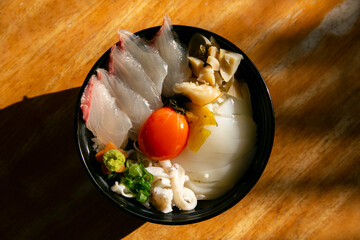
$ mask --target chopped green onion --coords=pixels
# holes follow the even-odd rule
[[[135,164],[129,167],[129,175],[133,177],[142,177],[142,172],[143,172],[141,168],[138,164]]]
[[[138,200],[141,204],[142,203],[146,201],[148,197],[142,192],[144,191],[139,191],[137,195],[136,196],[137,202]]]
[[[125,166],[126,164],[126,169],[121,178],[121,182],[127,187],[130,192],[136,195],[137,202],[138,201],[142,203],[146,201],[150,195],[151,185],[151,181],[153,180],[153,176],[149,173],[141,163],[131,163],[130,161],[126,161]]]

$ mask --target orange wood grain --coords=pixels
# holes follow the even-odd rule
[[[0,166],[1,190],[0,235],[2,239],[249,239],[360,239],[360,120],[360,19],[360,3],[356,0],[301,0],[187,1],[116,1],[2,0],[0,4]],[[144,222],[122,212],[108,202],[92,185],[82,168],[75,144],[73,129],[73,122],[76,99],[82,83],[92,66],[101,55],[117,41],[116,30],[122,28],[133,32],[161,24],[164,13],[168,13],[174,24],[192,25],[212,31],[228,39],[245,51],[261,72],[269,88],[275,109],[276,127],[274,147],[266,169],[258,183],[244,199],[225,213],[203,222],[184,226],[166,226]]]

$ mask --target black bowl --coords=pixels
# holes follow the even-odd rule
[[[213,200],[199,201],[195,210],[189,211],[180,211],[176,207],[172,213],[165,214],[153,208],[149,210],[144,207],[133,199],[129,199],[118,195],[111,191],[110,187],[107,182],[106,177],[102,174],[98,163],[95,159],[95,153],[92,148],[92,134],[86,127],[82,118],[82,113],[80,109],[80,99],[87,84],[90,78],[98,67],[105,68],[110,49],[102,55],[93,67],[87,76],[81,88],[76,106],[75,125],[75,130],[77,145],[82,161],[83,166],[98,190],[114,204],[122,210],[130,214],[137,216],[146,221],[163,224],[186,224],[198,222],[211,218],[222,213],[237,204],[254,186],[259,179],[264,170],[270,156],[272,148],[274,136],[274,113],[271,98],[267,87],[261,75],[255,66],[243,51],[227,40],[216,34],[205,30],[193,27],[178,25],[174,25],[174,30],[178,35],[180,40],[187,46],[193,34],[200,33],[207,37],[213,36],[222,48],[242,54],[244,58],[241,62],[236,75],[248,84],[251,96],[251,102],[253,110],[253,118],[257,125],[257,148],[255,156],[244,176],[241,178],[233,188],[220,198]],[[161,27],[152,27],[135,33],[150,40]]]

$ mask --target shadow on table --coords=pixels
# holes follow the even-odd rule
[[[1,151],[0,172],[2,195],[0,199],[1,209],[1,223],[0,232],[3,239],[119,239],[127,235],[145,223],[138,219],[123,212],[111,204],[91,183],[82,167],[80,159],[76,149],[74,133],[74,115],[76,102],[80,87],[64,91],[31,98],[25,98],[20,102],[0,110]]]

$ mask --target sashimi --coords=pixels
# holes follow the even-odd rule
[[[153,112],[150,108],[149,103],[140,95],[129,88],[122,80],[115,76],[110,74],[104,69],[97,69],[97,73],[98,77],[105,86],[109,91],[112,96],[115,97],[118,107],[124,112],[125,112],[130,119],[132,123],[132,127],[129,132],[129,137],[134,140],[136,139],[139,131],[141,127],[146,120],[151,114]]]
[[[136,60],[128,50],[122,39],[120,39],[120,42],[112,47],[111,52],[109,58],[109,64],[108,68],[109,72],[119,78],[131,88],[131,89],[139,94],[148,101],[152,110],[156,110],[163,106],[161,99],[161,94],[158,90],[155,84],[146,73],[144,69],[137,59]]]
[[[132,33],[128,31],[124,30],[119,30],[118,33],[120,42],[122,42],[126,49],[140,64],[146,73],[154,83],[159,93],[163,92],[162,91],[163,82],[168,72],[168,67],[164,60],[161,57],[156,49],[148,44],[147,41]]]
[[[109,142],[113,142],[118,147],[119,147],[126,143],[128,136],[128,132],[132,125],[128,116],[118,108],[115,102],[115,98],[111,96],[109,92],[97,77],[94,74],[87,85],[81,98],[81,103],[80,107],[83,113],[83,118],[87,128],[90,130],[97,139],[97,141],[104,145]]]
[[[154,40],[154,45],[159,52],[161,56],[168,65],[168,73],[164,81],[163,86],[162,94],[166,96],[171,96],[175,94],[173,90],[175,83],[180,83],[188,80],[191,74],[188,64],[186,47],[183,46],[174,34],[172,30],[172,24],[170,19],[168,15],[165,15],[164,20],[162,26],[155,36]]]

